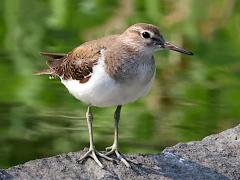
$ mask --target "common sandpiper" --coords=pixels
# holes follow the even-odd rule
[[[37,75],[46,74],[52,77],[56,76],[60,78],[61,82],[75,98],[87,104],[88,108],[86,114],[87,123],[89,132],[90,144],[89,150],[79,159],[81,161],[90,156],[96,161],[99,166],[103,168],[103,166],[99,159],[101,157],[110,160],[114,160],[109,155],[113,154],[128,167],[130,167],[129,161],[125,159],[119,151],[118,141],[120,113],[122,105],[135,101],[148,93],[154,81],[156,68],[154,58],[154,52],[162,50],[173,50],[188,55],[193,55],[193,53],[170,43],[165,40],[160,32],[158,27],[151,24],[141,23],[133,25],[126,29],[123,33],[104,37],[99,39],[86,42],[77,47],[70,52],[65,54],[59,53],[54,53],[42,52],[41,54],[48,57],[47,65],[48,69],[37,72]],[[112,146],[106,148],[107,152],[105,154],[97,151],[94,144],[92,127],[93,117],[92,106],[101,107],[107,107],[116,106],[114,117],[115,123],[114,141]]]

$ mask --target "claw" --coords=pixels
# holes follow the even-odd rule
[[[115,160],[99,152],[94,149],[89,149],[78,161],[78,162],[82,162],[84,160],[89,157],[93,158],[94,161],[102,168],[104,168],[103,164],[100,162],[98,157],[97,156],[101,157],[109,161],[111,161],[115,162]]]
[[[109,161],[116,162],[116,160],[107,156],[102,153],[98,152],[96,152],[97,155]]]
[[[121,155],[119,151],[116,149],[110,149],[112,150],[108,152],[107,151],[106,156],[112,155],[110,154],[115,154],[119,160],[125,164],[126,166],[126,167],[130,168],[131,167],[129,163],[127,161],[123,156],[124,155]],[[108,147],[105,149],[109,149],[112,147]]]

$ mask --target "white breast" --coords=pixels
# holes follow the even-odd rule
[[[73,96],[89,105],[101,107],[120,105],[135,101],[139,98],[145,96],[148,92],[152,84],[154,79],[155,73],[153,75],[150,81],[143,83],[143,80],[146,72],[146,67],[142,67],[142,72],[138,74],[140,75],[133,80],[135,81],[128,85],[118,82],[113,79],[106,73],[103,53],[102,49],[102,55],[98,62],[98,64],[93,67],[93,72],[90,80],[86,83],[81,84],[78,80],[63,80],[61,77],[61,81]]]

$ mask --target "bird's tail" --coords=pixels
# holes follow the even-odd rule
[[[50,69],[47,69],[36,71],[32,74],[37,75],[44,75],[57,76],[56,70],[58,69],[58,68],[62,63],[64,59],[67,55],[68,54],[56,53],[51,53],[45,52],[41,52],[41,56],[42,55],[48,58],[48,61],[46,63],[49,68]]]
[[[33,72],[34,75],[55,75],[55,71],[51,69],[43,69],[45,70],[41,70]]]

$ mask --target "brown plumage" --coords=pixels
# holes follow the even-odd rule
[[[181,52],[187,54],[191,53],[178,48],[172,44],[168,45],[165,41],[159,30],[156,26],[149,24],[139,23],[129,27],[129,28],[121,34],[104,37],[100,39],[87,42],[79,46],[72,51],[67,54],[59,53],[50,53],[46,52],[40,53],[48,58],[47,64],[49,69],[44,70],[36,72],[37,75],[46,74],[53,76],[59,76],[66,80],[68,79],[79,80],[80,83],[86,83],[91,77],[93,70],[94,65],[98,64],[98,60],[101,56],[101,50],[104,49],[104,57],[106,65],[106,72],[114,79],[119,81],[123,81],[127,79],[130,79],[135,76],[138,65],[144,63],[148,64],[154,63],[153,58],[147,62],[139,62],[135,60],[146,59],[149,59],[144,56],[149,56],[145,51],[147,47],[152,47],[160,45],[163,48],[170,49]],[[155,37],[151,37],[151,40],[144,40],[141,34],[143,30],[146,30],[153,33]],[[168,46],[164,47],[164,42]],[[153,43],[160,43],[157,45]],[[128,55],[131,54],[131,57]]]
[[[70,79],[77,80],[81,83],[86,83],[90,79],[93,70],[93,66],[97,64],[98,60],[101,56],[101,50],[106,50],[106,53],[104,54],[105,60],[107,63],[106,72],[110,74],[115,80],[117,74],[121,75],[125,73],[122,70],[122,64],[129,59],[127,55],[129,53],[133,54],[137,54],[135,49],[127,45],[116,43],[116,39],[122,39],[115,35],[111,36],[100,39],[87,42],[79,46],[72,51],[67,54],[52,53],[44,52],[40,54],[47,57],[48,61],[45,63],[48,65],[49,69],[44,70],[36,72],[35,75],[47,74],[53,76],[61,76],[65,80]],[[119,55],[121,56],[115,56],[119,51],[125,52]],[[120,45],[122,47],[120,50]],[[131,66],[128,67],[131,68]]]
[[[100,53],[101,47],[93,46],[88,43],[86,43],[78,47],[71,52],[67,54],[50,53],[46,52],[40,53],[44,56],[48,57],[48,61],[45,63],[48,65],[49,69],[40,71],[35,73],[37,75],[46,74],[54,76],[56,75],[58,76],[62,76],[64,80],[68,79],[79,80],[80,83],[85,83],[90,79],[94,64],[95,66],[100,55]]]
[[[104,57],[106,64],[106,72],[114,79],[118,80],[122,80],[128,78],[135,75],[136,63],[135,59],[139,59],[143,56],[141,51],[142,50],[138,48],[123,42],[125,41],[124,36],[118,36],[115,35],[87,42],[79,46],[72,51],[67,54],[49,53],[41,53],[42,55],[47,57],[49,59],[46,63],[50,69],[40,71],[35,73],[36,75],[47,74],[53,76],[61,76],[65,80],[70,79],[77,80],[81,83],[86,83],[91,77],[93,70],[94,65],[98,64],[98,60],[101,56],[101,50],[105,50],[104,53]],[[132,54],[132,58],[129,58],[128,54]],[[152,63],[147,61],[146,61],[146,63]]]
[[[81,83],[86,83],[90,79],[93,70],[93,66],[96,65],[101,55],[101,50],[104,49],[105,50],[104,57],[106,64],[106,72],[114,79],[120,80],[128,79],[135,75],[136,64],[139,64],[133,59],[142,59],[144,55],[143,48],[144,50],[145,46],[138,46],[142,44],[137,42],[142,41],[142,37],[139,34],[139,28],[145,28],[151,30],[160,36],[158,29],[154,26],[146,24],[141,23],[132,26],[121,34],[104,37],[100,39],[87,42],[79,46],[72,51],[67,54],[57,53],[52,53],[44,52],[40,54],[47,57],[49,59],[46,63],[50,69],[40,71],[35,73],[36,75],[47,74],[53,76],[61,76],[65,80],[70,79],[77,80]],[[137,44],[132,44],[133,39]],[[153,63],[151,62],[145,62],[148,63]],[[129,39],[129,37],[134,38]],[[131,57],[128,55],[131,54]]]
[[[81,84],[82,83],[86,83],[90,78],[93,70],[93,66],[96,65],[97,61],[100,56],[100,48],[97,48],[93,46],[89,46],[88,44],[83,44],[75,49],[66,56],[63,61],[60,65],[56,70],[56,74],[63,77],[64,80],[68,79],[79,80]]]

